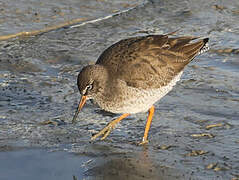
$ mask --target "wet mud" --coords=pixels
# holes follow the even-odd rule
[[[86,18],[85,22],[92,22],[61,28],[34,36],[16,38],[0,41],[0,179],[14,179],[17,173],[19,179],[168,179],[231,179],[235,180],[239,178],[239,69],[239,40],[238,36],[239,32],[239,4],[238,0],[226,1],[173,1],[123,1],[111,2],[102,0],[98,1],[67,1],[67,3],[52,1],[28,2],[11,0],[10,2],[0,1],[0,36],[25,31],[30,31],[61,23],[67,20],[77,18]],[[185,70],[181,80],[168,95],[155,104],[156,110],[149,136],[149,144],[145,147],[135,145],[142,139],[147,114],[141,113],[133,115],[122,121],[105,141],[89,141],[92,135],[100,130],[111,120],[118,116],[100,110],[92,103],[88,102],[80,113],[76,125],[70,123],[80,98],[76,83],[77,74],[84,66],[95,62],[102,51],[113,43],[121,39],[139,35],[168,33],[178,30],[177,35],[192,35],[210,38],[210,51],[196,58]]]

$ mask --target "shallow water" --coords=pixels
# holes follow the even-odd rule
[[[0,0],[1,9],[1,18],[0,25],[1,35],[42,28],[46,25],[56,24],[72,18],[86,17],[90,20],[99,19],[99,21],[69,28],[63,28],[33,37],[13,39],[0,42],[0,168],[5,170],[0,172],[0,179],[13,179],[13,173],[24,171],[29,173],[19,175],[19,179],[31,179],[42,174],[42,178],[55,179],[84,179],[191,179],[226,179],[239,178],[239,115],[238,111],[239,99],[239,62],[238,57],[239,35],[239,4],[238,0],[226,1],[167,1],[147,1],[143,2],[129,1],[119,1],[112,3],[108,1],[93,1],[89,4],[84,1],[79,2],[72,0],[66,4],[55,1],[39,3],[31,2],[26,7],[24,2],[10,0],[10,4]],[[103,50],[115,42],[121,39],[138,35],[167,33],[178,30],[177,35],[192,35],[210,38],[210,51],[198,57],[186,68],[182,78],[171,92],[156,104],[156,110],[149,136],[150,142],[146,148],[137,146],[134,142],[139,142],[143,134],[146,117],[145,113],[133,115],[121,122],[105,141],[89,142],[91,135],[101,129],[115,116],[101,111],[89,102],[79,115],[77,125],[71,125],[72,117],[80,97],[76,84],[76,77],[83,66],[94,62]],[[101,18],[122,10],[121,14],[101,21]],[[40,125],[47,120],[53,120],[59,125]],[[28,20],[35,16],[34,11],[39,16],[37,22]],[[207,128],[205,127],[216,123],[219,127]],[[217,51],[225,48],[234,49],[230,51]],[[18,8],[6,8],[15,3]],[[191,153],[200,150],[205,153]],[[203,137],[197,136],[204,133]],[[130,8],[130,11],[122,12]]]

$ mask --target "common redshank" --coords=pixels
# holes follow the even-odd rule
[[[196,56],[208,50],[208,38],[197,40],[198,37],[187,36],[181,37],[170,37],[170,33],[166,35],[151,35],[135,37],[122,40],[114,44],[105,50],[99,57],[95,64],[84,67],[78,75],[77,84],[81,95],[81,99],[76,112],[73,118],[73,122],[75,122],[78,114],[88,99],[92,99],[104,110],[109,112],[122,114],[121,116],[111,122],[98,133],[91,137],[91,141],[102,135],[101,140],[105,139],[120,121],[131,114],[148,111],[149,112],[145,128],[144,135],[140,144],[144,144],[148,142],[148,135],[155,109],[153,105],[169,92],[180,78],[186,65],[190,63]]]

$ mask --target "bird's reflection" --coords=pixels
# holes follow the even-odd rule
[[[101,147],[97,145],[95,150],[99,151],[100,149],[105,152],[106,148],[109,153],[103,152],[104,156],[98,154],[100,158],[96,158],[95,162],[87,167],[85,174],[86,179],[99,180],[97,179],[110,180],[126,180],[128,179],[133,180],[150,179],[154,180],[155,179],[159,180],[162,179],[171,179],[168,173],[168,167],[155,164],[150,156],[150,152],[147,146],[143,147],[138,147],[136,151],[126,152],[116,152],[114,148],[113,151],[111,148],[103,146]]]

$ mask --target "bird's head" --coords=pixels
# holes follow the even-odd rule
[[[73,120],[74,123],[76,119],[79,112],[83,107],[86,102],[87,99],[94,99],[98,94],[99,93],[104,90],[104,86],[108,78],[108,74],[106,70],[103,66],[99,65],[88,65],[82,69],[78,76],[77,83],[79,91],[81,95],[81,99],[74,117]]]

